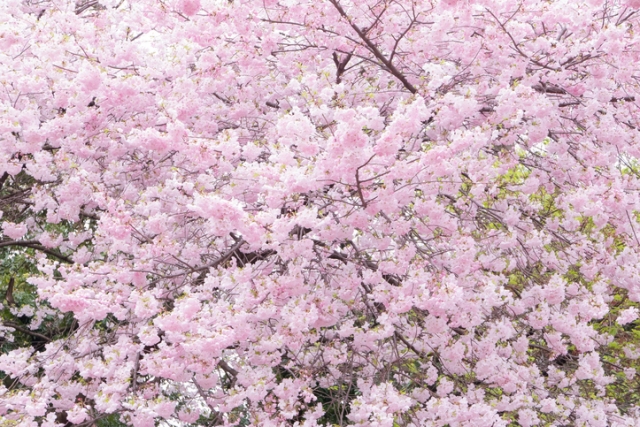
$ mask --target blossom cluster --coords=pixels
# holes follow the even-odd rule
[[[359,426],[635,426],[640,424],[640,239],[640,50],[640,1],[497,0],[134,0],[64,1],[7,0],[0,3],[0,296],[0,424],[9,426],[124,425],[151,427],[156,425]]]

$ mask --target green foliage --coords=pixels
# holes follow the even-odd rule
[[[326,388],[320,387],[314,388],[314,394],[317,398],[317,402],[322,404],[325,414],[319,420],[319,424],[332,426],[337,425],[344,425],[346,421],[346,415],[350,413],[351,403],[360,394],[355,383],[349,384],[337,384]]]
[[[95,424],[98,427],[125,427],[129,425],[120,420],[119,414],[110,414],[96,421]]]

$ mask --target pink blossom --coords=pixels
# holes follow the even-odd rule
[[[623,325],[630,323],[634,321],[640,317],[640,313],[637,307],[631,307],[621,311],[616,320],[618,324]]]
[[[518,420],[519,424],[523,427],[530,427],[538,424],[540,420],[535,413],[535,412],[529,409],[522,409],[518,411]]]
[[[629,7],[637,9],[640,9],[640,1],[636,0],[626,0],[626,5]]]
[[[200,411],[196,409],[192,409],[194,410],[180,410],[178,413],[178,418],[183,422],[188,423],[192,423],[196,421],[199,417],[200,415]]]
[[[57,414],[66,414],[71,424],[89,424],[115,416],[128,425],[193,424],[203,417],[214,423],[312,427],[329,421],[367,426],[466,426],[568,424],[591,426],[640,425],[639,409],[609,386],[614,380],[632,386],[640,347],[630,330],[640,316],[640,275],[638,143],[640,18],[637,1],[528,1],[520,7],[509,1],[208,0],[59,2],[43,11],[39,1],[0,1],[0,208],[3,263],[0,371],[12,378],[10,390],[0,385],[0,416],[11,424],[55,427]]]
[[[157,414],[163,418],[167,419],[173,415],[176,406],[176,402],[165,401],[156,404],[154,409]]]
[[[453,391],[454,387],[454,383],[446,379],[441,379],[439,382],[437,389],[437,392],[439,396],[444,397],[446,396]]]
[[[71,422],[75,424],[78,424],[82,422],[88,418],[88,415],[86,409],[77,405],[71,410],[67,411],[67,419]]]
[[[135,307],[134,312],[138,317],[143,318],[147,318],[152,316],[156,314],[160,309],[160,304],[155,297],[151,292],[145,292],[144,294],[132,293],[132,298],[135,298]]]
[[[17,224],[6,221],[2,222],[2,233],[8,237],[12,239],[17,240],[23,237],[27,232],[27,228],[26,224],[22,223]]]
[[[192,16],[196,14],[200,9],[201,5],[200,4],[200,0],[177,0],[176,6],[181,12],[188,16]]]
[[[87,92],[92,92],[96,90],[100,87],[101,83],[101,75],[99,71],[93,66],[86,64],[79,70],[78,74],[77,79],[83,90]]]

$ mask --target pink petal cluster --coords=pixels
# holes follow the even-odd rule
[[[589,1],[235,0],[103,0],[96,2],[0,1],[0,264],[0,424],[21,426],[102,425],[116,420],[135,427],[190,424],[277,426],[640,426],[638,399],[640,288],[640,73],[640,2],[633,0]]]

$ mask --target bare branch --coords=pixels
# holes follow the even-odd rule
[[[390,60],[386,58],[378,48],[367,35],[365,30],[359,28],[356,24],[352,22],[350,18],[337,0],[329,0],[340,14],[350,25],[366,45],[370,51],[382,64],[387,71],[388,71],[402,83],[405,88],[413,94],[418,92],[416,88],[409,82],[404,74],[397,69]]]
[[[32,331],[19,325],[14,322],[8,321],[4,321],[3,324],[4,326],[12,328],[26,334],[30,335],[35,336],[44,340],[47,342],[52,342],[51,338],[47,337],[47,336],[34,331]]]

